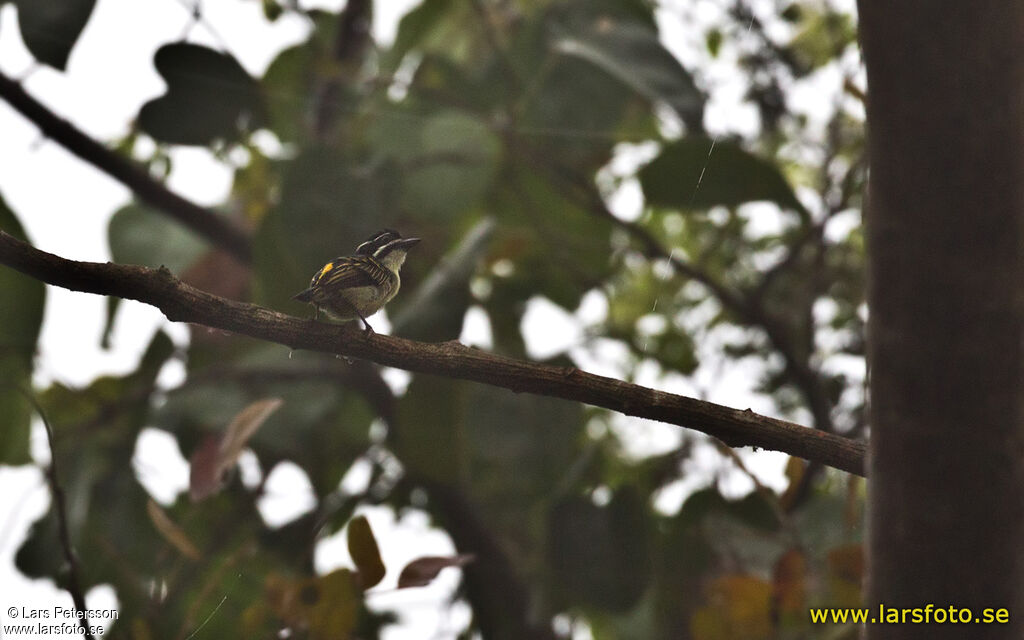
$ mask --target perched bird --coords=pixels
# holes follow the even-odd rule
[[[313,276],[309,287],[292,298],[313,305],[316,310],[316,318],[322,310],[330,317],[343,321],[359,318],[363,323],[367,332],[374,332],[366,318],[380,309],[397,294],[400,287],[400,269],[410,248],[419,242],[420,238],[402,238],[398,232],[389,229],[385,229],[366,240],[357,247],[354,255],[335,258],[326,264]]]

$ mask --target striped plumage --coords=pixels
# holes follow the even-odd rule
[[[396,231],[385,229],[358,245],[355,255],[338,257],[324,265],[312,278],[309,288],[295,295],[294,299],[311,304],[316,308],[318,316],[321,310],[334,319],[343,321],[361,318],[367,331],[373,331],[365,318],[376,312],[396,295],[400,287],[400,270],[409,248],[419,242],[419,238],[402,238]]]

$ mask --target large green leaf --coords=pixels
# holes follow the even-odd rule
[[[45,297],[45,287],[43,283],[6,267],[0,267],[0,311],[0,417],[0,464],[21,464],[30,462],[29,442],[31,407],[22,394],[29,389],[33,359],[43,316]],[[24,231],[14,214],[0,197],[0,229],[19,239],[27,241]]]
[[[395,437],[395,452],[415,477],[425,477],[435,482],[461,487],[479,506],[492,530],[498,533],[514,556],[525,563],[531,560],[540,561],[543,535],[543,507],[556,492],[566,473],[579,456],[584,417],[581,405],[556,399],[510,392],[488,386],[418,375],[399,404],[399,430]]]
[[[558,399],[515,393],[489,386],[468,384],[462,416],[467,454],[467,491],[481,507],[487,520],[501,535],[512,555],[528,566],[542,556],[544,514],[540,510],[560,488],[569,469],[577,462],[581,453],[584,413],[581,405]]]
[[[450,485],[458,485],[466,476],[467,467],[465,435],[461,411],[467,384],[432,376],[416,376],[399,404],[399,429],[389,434],[398,456],[414,476]]]
[[[374,417],[359,394],[351,393],[339,382],[353,365],[329,356],[306,352],[291,353],[279,346],[246,344],[246,349],[234,354],[223,353],[216,363],[205,347],[192,346],[193,359],[208,363],[190,369],[191,380],[168,393],[166,401],[151,416],[152,424],[175,434],[186,457],[190,455],[208,435],[221,433],[237,413],[259,398],[280,397],[284,402],[256,432],[249,444],[267,469],[282,460],[290,460],[303,467],[318,492],[326,493],[334,489],[343,474],[368,445],[368,427]]]
[[[443,50],[457,59],[463,59],[470,51],[470,44],[478,32],[474,10],[470,3],[453,0],[425,0],[404,16],[400,21],[393,46],[384,56],[385,67],[393,71],[410,51],[433,52]]]
[[[120,208],[111,218],[108,228],[108,240],[112,257],[115,262],[125,264],[136,264],[157,268],[163,266],[178,274],[182,273],[200,257],[208,247],[207,243],[180,224],[142,204],[133,203]]]
[[[60,70],[64,70],[71,50],[92,13],[96,0],[13,0],[18,9],[20,31],[26,46],[37,60]]]
[[[424,123],[420,132],[418,153],[408,161],[404,180],[402,204],[406,208],[446,219],[476,203],[489,187],[495,175],[501,154],[501,145],[497,136],[480,120],[458,112],[451,111],[437,114]]]
[[[626,611],[639,600],[651,579],[653,566],[649,519],[642,499],[635,489],[627,486],[616,491],[608,505],[602,507],[583,497],[574,496],[562,500],[553,507],[549,523],[549,561],[556,580],[566,591],[570,602],[615,611]]]
[[[167,84],[167,93],[144,104],[139,113],[138,121],[141,128],[158,141],[186,145],[207,145],[217,140],[236,140],[242,130],[255,129],[262,118],[263,108],[258,85],[231,55],[198,45],[186,43],[173,43],[162,46],[155,54],[154,61],[155,67]]]
[[[745,150],[736,142],[724,140],[717,141],[702,137],[689,137],[665,146],[657,158],[642,168],[639,175],[648,204],[660,207],[683,209],[705,209],[720,205],[729,207],[753,201],[770,201],[804,215],[808,215],[789,184],[776,165]]]
[[[567,194],[571,188],[559,184],[548,175],[531,167],[501,181],[494,205],[502,223],[492,243],[491,260],[508,260],[514,264],[514,270],[509,276],[495,279],[495,291],[488,305],[505,306],[509,302],[520,304],[539,294],[567,309],[575,309],[586,291],[606,279],[611,273],[611,245],[612,225],[607,219],[584,208]]]
[[[297,313],[304,307],[290,297],[307,286],[311,277],[324,263],[337,256],[350,254],[361,241],[382,228],[398,226],[394,219],[398,196],[397,179],[390,167],[361,162],[340,151],[325,147],[311,147],[285,165],[279,204],[267,214],[254,240],[255,296],[258,302]]]
[[[653,102],[668,104],[692,129],[701,130],[704,100],[689,74],[672,54],[661,44],[657,30],[651,23],[598,13],[574,30],[561,32],[554,38],[553,49],[564,55],[579,58],[606,72],[623,84]]]
[[[308,39],[304,42],[281,51],[267,68],[261,82],[266,103],[269,125],[282,142],[296,142],[305,138],[305,133],[311,130],[311,114],[315,111],[317,100],[323,98],[320,91],[328,73],[335,68],[333,57],[334,50],[333,46],[338,20],[334,14],[314,10],[309,14],[314,26]]]

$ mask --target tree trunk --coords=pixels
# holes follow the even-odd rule
[[[926,607],[970,607],[972,618],[981,616],[984,608],[1007,608],[1010,624],[867,625],[866,638],[1020,638],[1024,622],[1024,316],[1024,2],[987,0],[859,0],[861,36],[867,62],[870,177],[869,199],[871,416],[868,607],[877,619],[880,605],[897,608]]]

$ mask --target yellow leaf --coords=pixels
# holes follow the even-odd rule
[[[842,607],[860,607],[865,567],[862,544],[853,544],[831,549],[827,556],[827,565],[828,583],[833,606]]]
[[[794,457],[789,457],[785,470],[785,476],[789,482],[786,490],[783,494],[779,501],[783,511],[788,511],[797,497],[796,493],[800,486],[806,469],[806,462],[802,459]]]
[[[796,549],[791,549],[782,555],[776,563],[773,574],[773,593],[774,603],[779,615],[780,622],[785,625],[798,623],[806,618],[806,586],[807,562],[803,553]]]
[[[265,582],[266,603],[271,611],[293,630],[308,630],[310,640],[343,640],[349,637],[355,625],[360,604],[362,600],[353,572],[347,569],[339,569],[320,577],[294,579],[278,574],[270,574]]]
[[[319,597],[310,612],[309,618],[310,638],[314,640],[335,640],[348,637],[355,625],[359,606],[361,602],[360,593],[356,585],[355,576],[348,569],[339,569],[331,573],[321,577],[319,581]]]
[[[349,521],[347,536],[348,549],[358,571],[359,586],[364,590],[372,587],[380,582],[384,577],[386,570],[381,558],[379,549],[367,519],[363,516],[359,516]]]
[[[736,638],[747,640],[767,640],[773,636],[772,603],[772,585],[766,581],[752,576],[732,575],[716,579],[708,587],[706,593],[706,605],[695,611],[690,622],[691,636],[696,640],[728,640]]]

